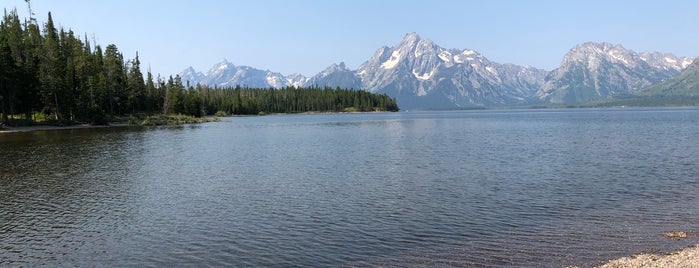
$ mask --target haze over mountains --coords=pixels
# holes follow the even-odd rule
[[[219,87],[244,86],[258,88],[280,88],[290,86],[324,86],[361,89],[376,93],[384,93],[396,98],[402,109],[425,108],[449,108],[492,107],[557,104],[574,104],[631,94],[643,95],[645,89],[677,76],[693,62],[694,57],[680,57],[669,53],[651,52],[638,53],[618,45],[606,43],[586,43],[575,46],[564,56],[559,68],[549,71],[533,67],[499,63],[491,61],[476,51],[467,49],[445,49],[415,33],[409,33],[397,44],[391,47],[382,47],[356,70],[349,70],[344,63],[334,64],[310,78],[297,74],[285,75],[267,70],[261,70],[247,66],[236,66],[224,60],[214,66],[206,73],[199,72],[190,67],[179,74],[182,80],[193,85],[198,83]]]

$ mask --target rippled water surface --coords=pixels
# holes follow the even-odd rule
[[[654,249],[669,250],[699,242],[696,238],[683,241],[669,241],[659,234],[671,230],[699,231],[699,109],[627,109],[613,110],[551,110],[419,112],[360,114],[287,115],[231,118],[226,122],[167,128],[121,128],[0,134],[0,266],[436,266],[503,267],[516,266],[561,267],[572,264],[588,266],[606,259]]]

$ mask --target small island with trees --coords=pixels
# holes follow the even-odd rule
[[[116,121],[126,121],[132,124],[159,124],[200,122],[202,117],[217,115],[258,115],[274,113],[399,111],[395,99],[385,94],[380,95],[361,90],[321,87],[296,88],[290,87],[280,89],[268,88],[249,88],[242,86],[219,88],[202,85],[184,85],[179,76],[164,78],[154,77],[149,69],[144,79],[137,51],[134,60],[125,60],[123,55],[113,43],[105,47],[91,44],[87,37],[81,39],[71,30],[57,29],[49,11],[47,21],[41,28],[34,18],[21,20],[16,10],[5,11],[0,26],[0,120],[0,125],[27,126],[36,124],[67,125],[82,123],[101,125]]]

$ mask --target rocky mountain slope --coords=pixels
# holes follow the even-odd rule
[[[356,72],[347,68],[343,61],[342,63],[332,65],[316,75],[308,79],[303,86],[314,86],[325,87],[323,86],[338,87],[352,89],[363,89],[363,85],[360,78],[356,74]]]
[[[536,94],[539,99],[547,103],[561,103],[568,104],[579,103],[616,96],[638,93],[644,88],[657,84],[676,75],[690,64],[694,58],[680,57],[669,54],[654,52],[637,53],[632,50],[626,49],[620,45],[614,45],[607,43],[585,43],[576,46],[565,55],[559,68],[551,72],[546,78],[541,88]]]
[[[647,88],[640,92],[639,95],[648,96],[659,96],[663,97],[668,96],[684,96],[699,97],[699,60],[696,60],[677,75],[659,84]]]

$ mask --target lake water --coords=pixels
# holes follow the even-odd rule
[[[222,122],[176,127],[146,128],[120,128],[0,134],[0,266],[136,266],[140,267],[205,266],[304,267],[331,266],[371,266],[562,267],[573,264],[587,266],[609,259],[644,251],[669,250],[699,243],[697,238],[680,241],[667,240],[660,234],[670,230],[699,231],[699,108],[667,109],[595,109],[414,112],[354,114],[288,115],[225,118]]]

